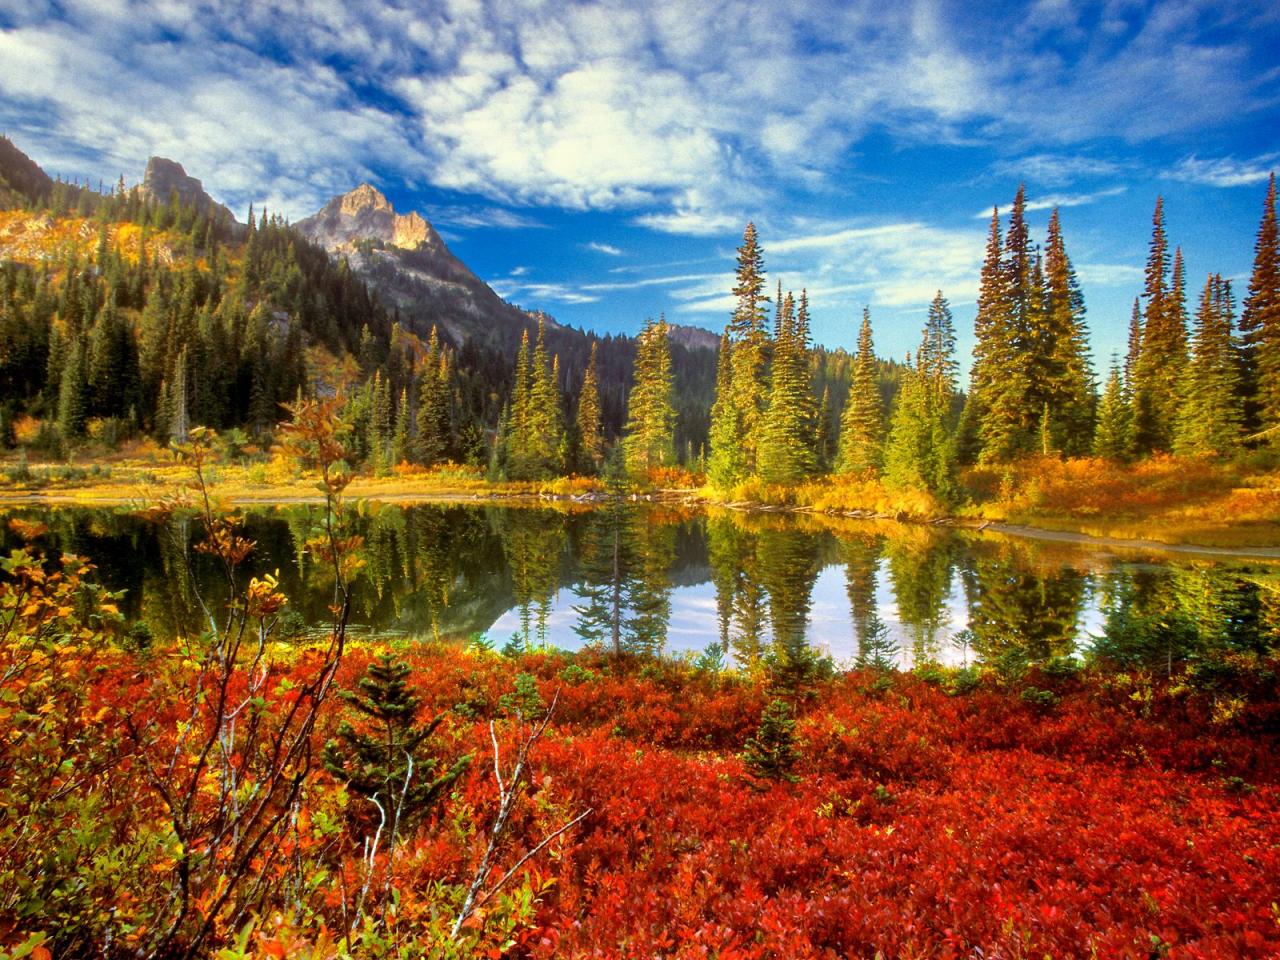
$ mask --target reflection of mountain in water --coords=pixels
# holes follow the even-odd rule
[[[811,520],[725,514],[689,519],[629,503],[585,513],[458,506],[373,507],[355,520],[365,562],[353,585],[353,624],[376,633],[459,640],[480,633],[500,643],[515,632],[526,644],[626,646],[638,650],[698,650],[718,641],[735,661],[748,664],[813,644],[846,661],[906,665],[977,660],[1011,670],[1065,656],[1086,657],[1121,668],[1167,669],[1209,651],[1246,653],[1274,647],[1280,637],[1280,577],[1272,567],[1229,567],[1209,562],[1129,562],[1027,541],[1000,541],[917,527],[828,527]],[[225,584],[210,557],[190,553],[200,525],[191,518],[152,523],[114,510],[25,511],[51,528],[38,547],[87,556],[109,589],[126,591],[120,608],[129,619],[146,621],[158,637],[202,631],[197,592],[213,610],[225,603]],[[314,508],[292,507],[250,514],[244,532],[257,544],[240,577],[278,573],[294,627],[326,623],[333,584],[304,548],[319,519]],[[11,532],[0,528],[0,549],[17,547]]]

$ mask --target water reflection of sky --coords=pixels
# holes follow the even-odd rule
[[[838,664],[849,663],[858,655],[843,565],[831,564],[820,570],[812,590],[805,638],[817,649],[829,654]],[[700,652],[720,636],[714,584],[709,580],[694,585],[673,587],[670,594],[671,614],[667,632],[666,653]],[[973,652],[951,642],[957,633],[966,628],[969,622],[967,601],[960,576],[953,572],[936,644],[934,661],[959,667],[973,661]],[[887,558],[878,561],[876,596],[877,611],[898,651],[898,663],[906,668],[912,666],[913,627],[901,619],[888,568]],[[583,645],[573,628],[579,619],[572,608],[585,602],[571,587],[560,588],[551,599],[546,622],[546,642],[553,647],[574,650]],[[1076,636],[1078,644],[1087,646],[1090,636],[1100,634],[1105,620],[1097,590],[1087,590],[1077,619]],[[487,632],[487,639],[499,647],[521,630],[520,608],[514,607],[503,613]],[[772,640],[770,628],[766,625],[761,638],[764,644]]]

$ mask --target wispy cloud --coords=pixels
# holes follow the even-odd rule
[[[624,251],[618,247],[605,243],[597,241],[593,241],[580,245],[585,249],[603,254],[612,257],[620,257],[624,255]]]
[[[668,286],[713,278],[719,278],[721,274],[702,273],[704,274],[688,274],[669,276],[651,277],[626,281],[586,283],[581,286],[581,290],[601,292],[629,290],[660,286]]]
[[[524,214],[500,207],[452,205],[428,205],[425,212],[428,218],[436,225],[445,225],[466,229],[528,229],[545,228],[546,224]]]
[[[1280,153],[1271,152],[1243,162],[1232,158],[1202,159],[1192,155],[1181,161],[1170,174],[1173,179],[1193,183],[1217,187],[1231,187],[1252,185],[1266,181],[1276,169]]]
[[[1025,208],[1028,212],[1060,208],[1076,207],[1093,203],[1099,200],[1123,194],[1128,189],[1124,186],[1115,186],[1110,188],[1083,194],[1053,194],[1025,201]],[[991,209],[985,209],[973,214],[975,219],[991,219]]]
[[[554,282],[527,282],[519,278],[507,277],[489,281],[489,286],[504,299],[530,307],[538,308],[556,304],[577,305],[598,302],[601,298],[598,294],[585,292],[569,284]]]
[[[1085,179],[1117,176],[1126,170],[1126,165],[1118,161],[1079,155],[1061,155],[1039,153],[1016,158],[1001,159],[993,164],[991,170],[992,176],[1007,180],[1026,181],[1048,187],[1059,187]]]

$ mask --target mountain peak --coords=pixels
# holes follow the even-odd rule
[[[182,203],[192,206],[207,214],[211,213],[225,215],[230,221],[235,222],[234,216],[228,208],[215,202],[204,189],[201,181],[187,174],[182,164],[164,157],[152,156],[146,165],[142,189],[155,203],[167,203],[175,192]]]
[[[361,240],[375,240],[389,246],[412,251],[423,245],[433,249],[444,245],[427,220],[415,212],[399,215],[385,195],[370,183],[362,183],[348,193],[332,198],[319,212],[296,225],[301,231],[333,252],[348,249]]]
[[[394,209],[384,194],[367,182],[361,184],[340,198],[340,212],[347,215],[357,215],[367,210],[386,211],[394,213]]]

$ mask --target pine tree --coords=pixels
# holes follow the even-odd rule
[[[1158,198],[1153,219],[1153,232],[1145,276],[1145,309],[1140,351],[1134,371],[1135,444],[1139,452],[1169,450],[1179,401],[1178,394],[1186,362],[1186,322],[1180,299],[1181,256],[1177,257],[1175,282],[1171,286],[1166,280],[1169,265],[1168,248],[1164,227],[1162,200]]]
[[[72,339],[61,374],[57,409],[59,433],[64,440],[71,440],[83,434],[88,411],[88,370],[86,353],[83,337],[77,336]]]
[[[787,294],[779,308],[773,358],[768,406],[758,450],[759,475],[768,483],[779,484],[792,483],[812,473],[816,466],[814,451],[814,417],[807,337],[807,295],[803,295],[798,315],[791,294]]]
[[[955,358],[956,338],[953,319],[948,302],[939,289],[929,308],[919,359],[920,369],[945,393],[950,396],[956,390],[959,365]]]
[[[729,327],[725,328],[721,338],[718,352],[715,396],[710,413],[709,437],[710,455],[708,459],[707,470],[709,478],[714,485],[725,489],[741,479],[744,470],[742,452],[739,442],[739,425],[732,393],[732,356],[733,346]]]
[[[728,485],[756,472],[757,467],[757,447],[761,436],[760,426],[767,402],[766,362],[769,344],[765,307],[770,299],[764,295],[765,283],[763,259],[754,224],[748,222],[738,254],[734,294],[737,304],[728,329],[732,350],[722,354],[722,362],[729,361],[727,401],[713,418],[716,436],[712,439],[709,471],[717,484]],[[717,402],[721,402],[721,393],[717,390]]]
[[[1272,172],[1255,243],[1255,259],[1240,321],[1243,339],[1244,391],[1247,398],[1246,412],[1249,429],[1273,430],[1280,427],[1280,231],[1277,226],[1276,199],[1276,177]],[[1274,443],[1277,434],[1269,434]]]
[[[408,687],[409,665],[384,652],[371,662],[358,684],[359,692],[342,690],[340,694],[360,717],[360,729],[345,719],[339,727],[336,737],[325,744],[323,756],[326,769],[353,792],[374,801],[380,809],[393,842],[398,830],[427,812],[469,766],[473,757],[467,754],[446,769],[430,748],[429,739],[447,714],[441,713],[426,724],[418,724],[415,718],[421,701]]]
[[[450,445],[451,431],[449,412],[450,387],[447,356],[439,344],[437,333],[433,326],[419,386],[419,395],[416,422],[417,429],[416,446],[417,460],[424,465],[432,466],[444,462]]]
[[[1142,325],[1142,317],[1139,298],[1134,298],[1128,334],[1127,350],[1123,367],[1124,382],[1127,393],[1131,395],[1136,385],[1136,371],[1141,349]]]
[[[383,475],[391,464],[390,440],[392,433],[392,408],[389,382],[383,378],[381,370],[376,370],[370,385],[370,412],[367,443],[373,468],[375,475]]]
[[[1026,407],[1028,373],[1021,354],[1021,340],[1015,315],[1012,276],[1015,271],[1007,269],[1002,257],[998,207],[993,212],[984,262],[980,274],[975,330],[974,364],[971,376],[971,402],[980,449],[979,459],[986,462],[1009,460],[1029,447]],[[1019,275],[1019,283],[1029,288],[1029,266],[1027,262],[1025,283]],[[1018,250],[1023,251],[1026,244],[1016,244]]]
[[[1232,333],[1233,306],[1229,283],[1218,274],[1207,279],[1196,316],[1191,358],[1184,374],[1173,440],[1173,451],[1182,455],[1227,455],[1236,451],[1240,445],[1242,417],[1239,392],[1239,361]]]
[[[878,385],[869,309],[864,309],[858,340],[858,348],[854,360],[848,400],[842,413],[836,471],[843,473],[856,473],[878,469],[884,427],[882,403]]]
[[[412,418],[409,403],[408,389],[404,387],[401,391],[395,417],[395,425],[392,439],[391,450],[392,467],[406,462],[410,459],[413,437],[411,428]]]
[[[1047,379],[1038,398],[1050,408],[1053,447],[1071,456],[1085,454],[1092,444],[1094,429],[1094,380],[1088,353],[1088,331],[1084,317],[1085,310],[1083,296],[1063,240],[1058,211],[1055,207],[1049,222],[1045,267],[1046,274],[1044,320],[1044,341],[1041,346],[1046,358]]]
[[[908,356],[900,389],[891,416],[884,454],[884,473],[886,484],[901,489],[916,489],[928,491],[945,501],[955,496],[956,453],[954,441],[947,431],[948,404],[937,383]]]
[[[1113,357],[1112,365],[1098,409],[1093,448],[1096,455],[1114,461],[1123,461],[1129,458],[1132,448],[1132,417],[1128,397],[1123,383],[1119,361]]]
[[[634,476],[646,477],[650,470],[675,463],[674,434],[676,417],[673,400],[673,379],[668,326],[663,316],[658,321],[648,320],[637,338],[637,353],[634,371],[634,382],[628,399],[628,417],[623,444],[627,470]]]
[[[579,439],[579,469],[584,473],[590,475],[598,474],[604,462],[604,442],[597,374],[597,343],[593,341],[590,356],[579,395],[576,419],[577,434]]]
[[[800,778],[792,772],[799,756],[795,746],[795,723],[793,707],[785,700],[773,699],[766,708],[756,735],[746,742],[742,756],[743,760],[759,778],[777,781],[798,782]]]

